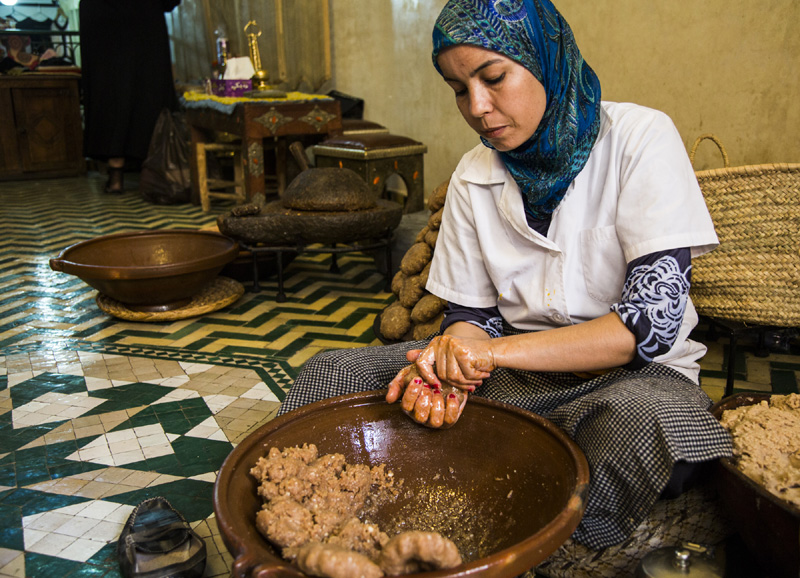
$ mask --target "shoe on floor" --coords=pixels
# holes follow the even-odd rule
[[[181,514],[171,506],[164,497],[155,497],[142,502],[132,512],[123,528],[117,546],[117,552],[122,576],[126,578],[199,578],[203,575],[206,564],[206,545],[202,538],[192,530]]]

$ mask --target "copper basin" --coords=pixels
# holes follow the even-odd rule
[[[721,500],[731,521],[750,553],[773,578],[791,577],[796,578],[800,575],[800,508],[776,496],[741,472],[731,458],[723,458],[717,461],[716,481]],[[739,393],[722,400],[710,408],[713,414],[720,420],[724,411],[746,405],[753,405],[770,398],[770,394],[752,393]]]
[[[342,453],[349,462],[373,465],[386,463],[408,490],[395,503],[384,507],[372,521],[393,536],[393,529],[412,529],[413,520],[431,521],[436,526],[416,529],[437,529],[455,541],[466,562],[455,569],[417,574],[428,577],[515,577],[543,561],[570,536],[583,516],[590,472],[583,453],[558,427],[542,417],[505,404],[473,397],[455,427],[441,431],[425,428],[411,421],[397,405],[384,402],[385,390],[347,395],[310,404],[265,424],[239,444],[223,463],[214,488],[214,509],[224,542],[235,559],[233,577],[300,577],[304,575],[284,559],[257,531],[254,517],[262,504],[249,470],[271,447],[286,448],[314,442],[321,453]]]
[[[189,303],[192,297],[215,278],[223,267],[238,256],[238,244],[224,235],[211,231],[183,230],[154,230],[112,234],[77,243],[63,250],[57,258],[49,260],[51,269],[77,276],[91,287],[134,310],[147,311],[165,311],[181,307]]]

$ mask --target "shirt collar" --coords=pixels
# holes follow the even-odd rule
[[[505,182],[508,177],[508,172],[499,154],[494,150],[484,147],[484,154],[475,155],[472,163],[468,166],[461,176],[465,181],[480,185],[497,184]],[[613,121],[606,111],[604,106],[600,106],[600,126],[598,135],[595,142],[595,146],[607,135],[611,128]]]

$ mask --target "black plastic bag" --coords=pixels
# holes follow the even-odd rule
[[[191,202],[191,181],[190,160],[191,140],[189,130],[182,113],[163,109],[158,118],[149,147],[148,155],[142,165],[140,177],[140,192],[144,199],[152,203],[166,205],[187,203]]]

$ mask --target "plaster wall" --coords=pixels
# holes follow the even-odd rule
[[[604,99],[634,102],[662,110],[672,116],[688,150],[698,135],[711,132],[723,141],[733,165],[800,161],[800,107],[795,100],[800,96],[800,35],[795,27],[800,20],[800,3],[795,0],[705,0],[690,3],[661,0],[556,0],[556,4],[571,25],[585,59],[595,69],[601,81]],[[331,0],[334,88],[365,99],[365,117],[385,125],[393,132],[420,140],[428,146],[425,168],[426,192],[447,178],[463,153],[479,142],[456,110],[451,90],[441,80],[430,61],[430,31],[445,0]],[[721,156],[711,141],[705,141],[697,150],[695,169],[722,167]]]

